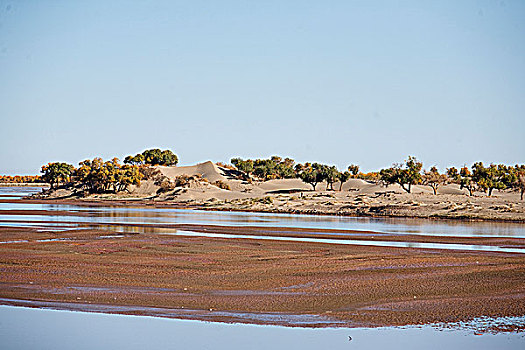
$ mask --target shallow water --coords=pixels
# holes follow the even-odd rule
[[[17,198],[21,198],[21,197],[40,192],[42,188],[43,187],[29,186],[20,186],[22,187],[14,186],[0,186],[0,197],[5,196],[9,197],[10,199]]]
[[[404,349],[523,349],[525,345],[525,337],[518,333],[474,335],[472,331],[438,330],[430,326],[405,328],[380,328],[376,329],[356,328],[326,328],[316,329],[250,325],[181,320],[152,317],[64,311],[6,306],[0,306],[0,336],[2,349],[51,349],[55,350],[68,349],[199,349],[303,349]]]
[[[79,228],[106,229],[112,232],[116,232],[124,234],[129,233],[149,233],[173,235],[233,239],[244,239],[267,240],[296,242],[317,243],[347,245],[370,246],[405,248],[432,249],[445,250],[478,251],[525,254],[525,248],[517,247],[503,247],[492,245],[475,245],[448,243],[441,243],[390,241],[341,239],[301,237],[277,236],[246,235],[238,234],[211,233],[163,228],[149,228],[145,231],[143,227],[98,225],[78,227]],[[42,239],[31,241],[31,244],[35,242],[40,243],[69,240],[75,240],[71,238],[55,238],[53,239]],[[11,240],[9,241],[0,241],[0,244],[8,244],[29,243],[30,241],[26,240]],[[120,235],[107,235],[98,237],[102,239],[109,238],[123,238],[126,236]],[[60,231],[60,228],[48,228],[42,227],[41,231]]]
[[[350,245],[375,246],[387,247],[410,248],[433,249],[455,250],[476,251],[487,251],[513,253],[525,253],[525,248],[508,248],[496,246],[475,245],[444,243],[403,242],[399,241],[383,241],[340,239],[331,239],[300,237],[284,237],[268,236],[248,235],[230,234],[206,233],[182,230],[179,230],[172,235],[203,237],[224,238],[247,239],[270,240],[321,243],[333,244]]]
[[[397,234],[406,234],[475,237],[518,237],[525,238],[525,225],[520,223],[486,222],[472,222],[444,220],[353,217],[304,215],[238,212],[223,212],[196,210],[134,207],[91,207],[71,205],[22,203],[12,203],[0,202],[0,210],[28,210],[69,211],[73,216],[55,215],[0,215],[0,220],[9,220],[15,223],[0,223],[4,226],[16,226],[22,223],[29,224],[41,221],[73,221],[83,223],[143,224],[194,224],[236,226],[287,227],[300,228],[353,230]],[[0,188],[0,197],[5,189],[13,192],[17,188]]]
[[[91,207],[72,205],[0,202],[0,210],[30,210],[67,211],[72,215],[12,215],[6,214],[0,215],[0,226],[19,227],[28,227],[56,231],[79,228],[92,228],[124,233],[180,234],[224,238],[243,238],[354,245],[365,245],[408,248],[486,251],[513,253],[525,253],[525,247],[504,247],[460,244],[365,240],[351,240],[354,234],[367,234],[372,235],[377,232],[394,235],[432,235],[446,237],[525,237],[525,224],[490,222],[466,222],[437,220],[324,216],[241,212],[225,212],[179,209],[123,206]],[[253,226],[268,227],[301,228],[305,234],[310,229],[333,229],[342,231],[329,234],[342,236],[346,240],[315,238],[301,238],[216,234],[203,233],[166,228],[153,227],[160,224],[191,224],[245,227]],[[33,192],[38,192],[38,188],[20,189],[12,188],[0,188],[0,195],[7,193],[27,194]],[[6,244],[19,242],[6,241],[1,243]],[[342,230],[353,230],[357,233],[346,232]]]

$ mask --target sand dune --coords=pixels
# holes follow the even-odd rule
[[[257,186],[259,188],[263,191],[268,192],[289,191],[292,190],[310,190],[312,187],[299,179],[278,179],[259,183]]]
[[[158,168],[162,174],[172,179],[178,176],[185,175],[199,175],[211,182],[214,182],[220,180],[225,182],[226,178],[215,164],[211,161],[207,161],[193,166],[170,167],[162,166],[158,166]]]
[[[488,198],[485,193],[477,192],[472,197],[455,183],[438,187],[438,195],[434,195],[431,187],[420,185],[412,186],[412,193],[408,193],[398,185],[391,185],[387,187],[360,179],[351,179],[344,183],[341,192],[339,182],[333,184],[334,191],[327,191],[325,182],[318,184],[315,191],[307,184],[298,179],[282,179],[266,181],[244,181],[238,171],[220,167],[209,161],[192,166],[172,167],[158,167],[162,174],[172,180],[172,184],[176,183],[176,178],[183,175],[191,176],[198,175],[202,178],[191,179],[182,186],[163,190],[152,180],[143,180],[140,186],[130,186],[129,190],[117,194],[107,193],[90,195],[89,199],[114,200],[152,200],[156,202],[174,203],[217,210],[247,210],[292,213],[373,216],[426,217],[441,218],[525,221],[525,201],[520,200],[519,193],[510,191],[494,191],[493,196]],[[75,195],[71,189],[60,189],[44,194],[44,198],[65,198]]]

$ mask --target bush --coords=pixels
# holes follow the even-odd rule
[[[143,179],[146,180],[151,180],[155,181],[159,180],[160,177],[162,177],[161,172],[157,169],[152,167],[146,166],[140,166],[139,169],[140,174],[141,174]]]
[[[212,184],[222,189],[229,190],[231,190],[230,185],[225,182],[221,180],[217,180]]]
[[[260,198],[259,198],[254,201],[264,204],[272,204],[273,202],[273,201],[272,197],[268,196]]]
[[[167,178],[165,178],[159,183],[160,188],[157,192],[159,193],[171,191],[171,190],[175,189],[176,185],[173,183]]]
[[[218,162],[215,164],[219,167],[231,170],[237,170],[233,165],[224,163],[222,162]]]
[[[184,187],[188,185],[189,185],[190,180],[192,180],[194,179],[186,175],[180,175],[175,178],[175,187]]]

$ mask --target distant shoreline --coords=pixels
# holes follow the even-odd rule
[[[85,188],[72,185],[63,186],[34,195],[31,200],[35,201],[77,204],[102,205],[127,205],[156,206],[205,210],[293,214],[302,215],[320,215],[381,218],[409,218],[438,220],[506,222],[525,223],[525,201],[519,199],[521,194],[507,190],[494,192],[492,196],[476,193],[472,196],[468,195],[468,191],[457,184],[447,184],[439,187],[435,195],[428,186],[414,185],[410,194],[397,185],[390,185],[386,187],[379,183],[360,179],[349,179],[342,186],[336,182],[333,187],[340,191],[328,190],[326,183],[320,183],[315,191],[308,185],[299,179],[278,179],[259,182],[247,181],[232,176],[227,169],[219,167],[210,161],[193,166],[179,167],[157,167],[162,184],[158,180],[152,179],[141,181],[140,185],[130,185],[127,190],[116,193],[96,193],[86,195]],[[11,187],[41,187],[49,190],[48,184],[38,183],[5,183],[0,185]]]
[[[371,212],[369,207],[361,208],[361,210],[351,211],[336,211],[328,209],[322,209],[296,208],[292,209],[273,206],[262,207],[260,206],[255,206],[247,208],[230,203],[217,203],[212,206],[205,204],[197,204],[184,202],[168,201],[160,201],[148,199],[95,199],[90,197],[83,199],[79,198],[47,199],[14,199],[11,201],[29,201],[33,203],[38,203],[71,204],[85,206],[116,206],[158,207],[165,208],[202,210],[207,211],[251,212],[256,213],[302,215],[336,216],[374,218],[422,219],[444,221],[448,220],[452,221],[469,222],[494,222],[525,223],[525,217],[504,217],[496,215],[490,216],[482,216],[473,214],[451,215],[444,214],[440,215],[435,214],[431,215],[414,211],[409,214],[401,211],[396,213],[396,207],[392,205],[392,210],[388,211],[388,205],[384,206],[385,213]]]
[[[42,187],[49,188],[49,184],[45,183],[0,183],[0,187]]]

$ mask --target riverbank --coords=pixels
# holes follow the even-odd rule
[[[105,205],[144,205],[224,211],[238,211],[322,215],[381,217],[402,217],[438,219],[525,222],[525,201],[521,200],[518,192],[506,191],[495,191],[489,198],[485,193],[476,192],[471,197],[467,190],[456,184],[445,184],[438,187],[436,195],[429,186],[417,185],[412,186],[411,193],[407,193],[401,186],[396,184],[385,187],[379,183],[356,178],[350,179],[342,184],[337,182],[332,185],[335,190],[328,190],[326,183],[319,183],[315,188],[297,178],[262,181],[242,180],[235,171],[210,162],[205,162],[193,166],[173,167],[156,166],[152,172],[158,172],[155,176],[143,180],[139,186],[132,185],[124,191],[113,193],[86,194],[80,187],[71,185],[33,195],[33,200],[56,200],[74,204]]]
[[[352,216],[357,217],[384,217],[437,219],[475,221],[499,221],[525,223],[525,201],[520,201],[517,195],[511,193],[504,195],[490,197],[482,196],[450,195],[435,195],[424,193],[414,194],[392,193],[366,194],[325,191],[314,192],[304,191],[299,193],[285,194],[268,194],[262,197],[240,198],[220,201],[215,198],[208,199],[168,200],[161,196],[135,197],[125,195],[77,197],[65,196],[58,198],[38,196],[24,201],[35,203],[45,203],[68,204],[92,206],[123,205],[163,207],[168,208],[184,208],[205,210],[251,212],[317,215]]]
[[[4,242],[19,240],[28,242],[0,244],[0,297],[4,299],[74,304],[78,309],[87,304],[107,306],[109,312],[150,315],[150,308],[161,308],[168,317],[234,322],[294,325],[293,319],[315,315],[314,321],[300,326],[322,327],[327,326],[394,326],[443,322],[460,322],[483,316],[496,317],[525,315],[525,255],[521,254],[432,250],[428,249],[358,246],[265,240],[179,236],[160,234],[117,234],[107,230],[77,230],[53,232],[27,228],[0,228],[0,240]],[[201,227],[200,230],[234,232],[236,228],[220,227]],[[508,244],[523,246],[523,239],[506,239]],[[261,234],[259,227],[242,232]],[[299,230],[291,230],[288,235],[303,235]],[[198,231],[199,227],[185,227]]]

